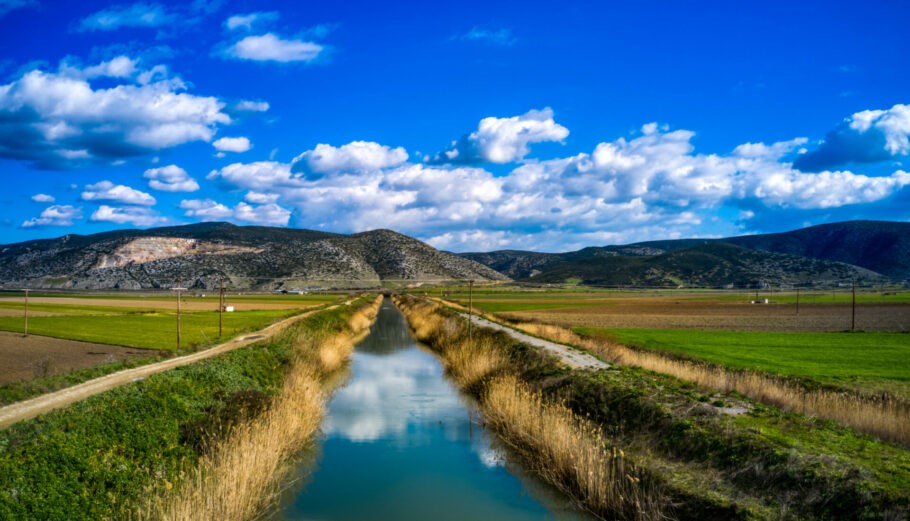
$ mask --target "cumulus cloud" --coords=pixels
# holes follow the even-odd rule
[[[179,208],[185,211],[184,216],[198,218],[204,221],[215,221],[224,219],[233,215],[232,210],[226,206],[209,199],[202,200],[184,200],[180,202]]]
[[[269,61],[282,63],[301,62],[311,62],[318,58],[325,48],[321,45],[298,39],[284,39],[272,33],[267,33],[262,35],[253,35],[245,37],[227,48],[223,54],[230,58],[254,61]]]
[[[242,29],[248,31],[252,30],[256,25],[269,23],[273,22],[279,18],[278,12],[254,12],[249,14],[235,15],[228,18],[224,24],[225,28],[232,31]]]
[[[489,162],[502,164],[521,160],[530,152],[529,145],[533,143],[563,141],[569,134],[569,130],[555,122],[552,109],[545,108],[541,110],[531,110],[523,115],[504,118],[488,117],[481,120],[476,131],[462,137],[447,149],[428,161],[433,164],[473,164]]]
[[[276,202],[279,197],[277,194],[259,193],[261,192],[249,191],[244,197],[245,201],[255,204],[265,204],[272,203]]]
[[[273,188],[277,189],[290,186],[300,180],[300,176],[291,173],[291,165],[272,161],[264,161],[251,163],[235,163],[209,173],[206,179],[220,182],[226,186],[261,191],[267,191]]]
[[[132,206],[128,207],[113,207],[106,205],[101,205],[90,217],[90,221],[95,222],[109,222],[119,224],[131,224],[135,226],[151,226],[166,223],[167,219],[162,217],[156,212],[149,208]]]
[[[52,203],[56,200],[54,196],[46,194],[40,193],[32,196],[31,199],[36,202],[43,203]]]
[[[167,165],[169,166],[149,169],[144,172],[143,177],[149,180],[149,187],[156,190],[170,192],[193,192],[199,190],[199,184],[192,178],[188,174],[184,169],[176,165]]]
[[[78,27],[83,31],[111,31],[123,28],[152,28],[159,27],[174,23],[176,19],[176,15],[167,11],[165,7],[157,3],[134,3],[136,4],[114,6],[94,13],[83,19]]]
[[[245,137],[224,137],[213,142],[214,148],[220,152],[229,152],[242,153],[251,149],[251,144],[249,139]]]
[[[184,216],[197,218],[207,221],[221,220],[231,218],[243,222],[266,226],[287,226],[292,212],[272,202],[267,204],[253,205],[243,202],[238,203],[233,209],[209,199],[203,200],[185,200],[180,202],[180,208],[185,210]]]
[[[869,110],[858,112],[847,118],[827,134],[823,142],[815,149],[796,159],[793,166],[804,171],[817,171],[845,165],[851,163],[872,163],[884,161],[910,153],[910,105],[897,104],[887,110]]]
[[[312,178],[316,178],[322,175],[343,172],[360,172],[387,168],[403,164],[408,158],[408,154],[403,147],[392,148],[373,142],[355,141],[339,147],[319,143],[313,150],[306,151],[293,159],[292,164],[292,172],[301,172]]]
[[[91,185],[87,185],[81,195],[82,200],[87,201],[111,201],[125,204],[145,206],[153,206],[156,202],[155,198],[149,194],[124,185],[116,185],[109,181],[102,181]]]
[[[32,69],[11,83],[0,86],[0,157],[30,160],[42,168],[69,168],[91,160],[114,161],[180,145],[192,141],[210,141],[218,125],[231,123],[230,117],[222,111],[223,103],[212,97],[199,97],[181,91],[183,83],[166,80],[145,84],[122,84],[107,88],[94,88],[86,79]]]
[[[27,228],[33,228],[51,226],[70,226],[74,224],[74,221],[82,219],[82,212],[81,208],[68,205],[53,205],[42,211],[39,217],[33,218],[23,222],[20,227]]]

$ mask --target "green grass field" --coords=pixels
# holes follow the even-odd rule
[[[806,377],[824,383],[841,384],[852,381],[890,380],[910,383],[910,334],[870,332],[862,333],[833,333],[707,331],[703,330],[619,329],[577,328],[578,333],[607,337],[628,345],[683,355],[735,368],[752,369],[787,376]]]
[[[171,312],[144,313],[140,314],[123,313],[120,307],[121,314],[87,315],[83,314],[37,317],[29,317],[29,333],[59,338],[150,349],[176,350],[176,314]],[[186,349],[217,343],[218,338],[218,313],[213,311],[181,313],[181,348]],[[243,332],[261,329],[278,319],[298,313],[294,310],[272,310],[268,311],[244,311],[224,314],[224,340]],[[23,333],[23,319],[19,317],[0,317],[0,330]]]

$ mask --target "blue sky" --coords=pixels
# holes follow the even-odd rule
[[[551,251],[656,239],[769,232],[850,219],[910,220],[910,69],[905,65],[910,45],[910,8],[903,2],[490,2],[298,3],[238,1],[105,3],[0,0],[0,173],[4,181],[0,243],[134,227],[142,228],[217,220],[348,233],[387,227],[457,252],[512,248]]]

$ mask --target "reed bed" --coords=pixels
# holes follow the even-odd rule
[[[447,370],[461,387],[477,396],[486,422],[516,451],[536,474],[574,499],[583,508],[604,519],[625,519],[647,521],[668,518],[661,509],[667,502],[658,487],[652,484],[644,474],[627,461],[623,452],[609,444],[603,434],[594,424],[577,416],[564,406],[547,402],[541,394],[521,382],[516,376],[517,370],[497,336],[475,331],[469,338],[463,320],[440,315],[436,304],[411,298],[397,298],[396,303],[404,312],[417,338],[426,343],[440,354]]]
[[[312,440],[322,420],[326,395],[323,384],[327,376],[342,366],[348,358],[358,337],[365,334],[376,315],[381,302],[379,298],[353,311],[340,331],[330,326],[315,331],[300,329],[296,341],[296,353],[281,390],[264,413],[231,429],[230,434],[214,448],[210,455],[204,456],[189,477],[171,492],[151,499],[135,512],[135,518],[141,520],[196,521],[245,520],[254,518],[278,496],[290,461],[299,450]]]
[[[861,432],[873,435],[885,440],[910,446],[910,405],[899,399],[888,396],[869,396],[851,392],[826,389],[806,389],[798,384],[776,376],[752,371],[732,370],[717,365],[677,359],[653,352],[635,349],[604,339],[596,339],[582,336],[564,327],[535,323],[516,323],[515,327],[533,335],[549,339],[555,342],[583,347],[614,363],[639,367],[693,382],[701,386],[726,391],[735,391],[754,400],[788,410],[832,420]]]

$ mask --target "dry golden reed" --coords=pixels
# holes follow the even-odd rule
[[[325,332],[300,331],[296,344],[296,355],[280,392],[265,412],[256,418],[235,427],[227,438],[218,445],[211,455],[203,458],[189,479],[165,496],[153,498],[134,514],[139,520],[197,521],[246,520],[254,518],[276,498],[292,457],[313,438],[321,422],[326,397],[322,382],[327,374],[341,367],[351,354],[355,340],[369,328],[381,302],[380,296],[369,305],[352,313],[348,321],[349,331],[332,335]]]
[[[592,513],[605,518],[644,520],[666,519],[661,507],[666,504],[658,488],[650,484],[626,459],[622,451],[609,446],[600,430],[562,405],[547,403],[539,393],[522,384],[514,374],[517,370],[505,353],[490,336],[477,333],[467,336],[464,320],[437,314],[438,305],[422,300],[397,298],[396,303],[404,312],[417,338],[429,344],[440,353],[447,370],[461,387],[476,392],[485,419],[508,445],[512,447],[540,477],[563,491]]]
[[[759,372],[729,370],[719,366],[671,358],[657,353],[635,349],[604,339],[596,339],[579,335],[568,329],[555,325],[532,323],[521,323],[514,326],[533,335],[549,339],[556,342],[583,347],[614,363],[638,367],[670,375],[693,382],[701,386],[726,391],[735,391],[754,400],[792,411],[836,421],[855,430],[873,435],[885,440],[910,445],[910,407],[897,399],[886,397],[871,397],[848,392],[821,389],[809,390],[787,380]]]

